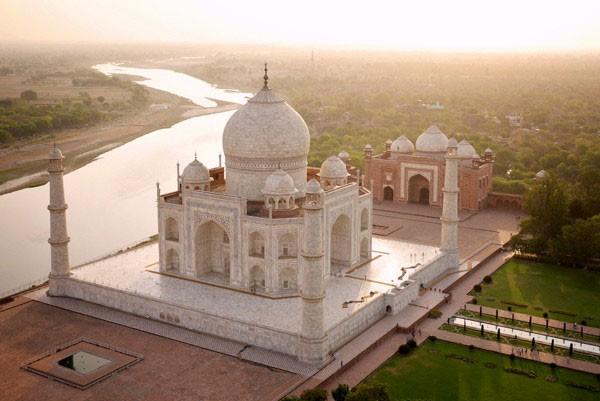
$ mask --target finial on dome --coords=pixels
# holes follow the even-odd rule
[[[194,156],[194,160],[198,161],[197,160],[197,154],[195,151]]]
[[[263,89],[269,89],[268,82],[269,79],[268,74],[268,65],[266,61],[264,65],[265,66],[264,71],[265,73],[263,78],[264,80],[264,84]]]

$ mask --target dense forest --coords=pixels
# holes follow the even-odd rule
[[[211,61],[187,68],[187,72],[211,82],[244,90],[255,90],[261,85],[262,63],[268,56],[271,85],[307,120],[312,136],[309,164],[317,165],[329,155],[344,149],[349,152],[357,165],[362,164],[362,149],[368,142],[381,152],[385,141],[403,134],[413,140],[432,123],[437,123],[448,136],[468,139],[479,152],[490,146],[496,153],[494,189],[500,192],[525,193],[537,171],[544,169],[556,173],[559,178],[574,184],[578,181],[583,162],[600,154],[600,57],[579,55],[453,55],[353,53],[325,53],[305,51],[285,54],[220,56]],[[511,113],[522,117],[521,127],[514,127],[505,117]],[[444,109],[426,107],[438,102]]]

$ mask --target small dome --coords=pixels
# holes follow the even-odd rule
[[[484,153],[485,155],[489,155],[493,154],[493,153],[492,149],[488,147],[488,148],[485,149]]]
[[[546,178],[547,174],[545,170],[542,169],[535,174],[535,178],[538,179],[542,179]]]
[[[61,151],[58,147],[54,146],[50,151],[48,157],[51,160],[63,159],[63,155]]]
[[[318,193],[322,191],[322,189],[319,182],[314,178],[312,178],[308,183],[306,188],[306,192],[308,193],[312,193],[313,194]]]
[[[293,178],[283,170],[279,169],[267,177],[262,193],[270,195],[291,195],[296,193],[297,189],[295,188]]]
[[[457,148],[458,146],[458,144],[455,138],[451,138],[448,140],[447,147],[448,148]]]
[[[346,178],[348,175],[347,168],[345,164],[339,157],[335,156],[331,156],[323,162],[321,166],[319,175],[321,178],[332,179],[339,179]]]
[[[182,181],[185,183],[205,183],[210,181],[210,175],[208,169],[200,162],[196,159],[186,166],[182,174]]]
[[[475,151],[472,156],[473,159],[480,159],[480,155]]]
[[[457,149],[457,153],[459,157],[470,158],[475,157],[473,156],[477,153],[473,146],[465,139],[462,139],[458,144]],[[477,157],[479,157],[478,154]]]
[[[348,152],[346,151],[341,151],[338,155],[339,158],[345,162],[350,160],[350,156]]]
[[[405,153],[413,153],[414,151],[414,146],[412,142],[404,135],[402,135],[392,142],[391,149],[392,152]]]
[[[366,144],[368,145],[365,145],[364,149],[365,151],[369,151],[373,150],[373,148],[371,144]]]
[[[417,151],[422,152],[445,152],[447,148],[448,144],[448,138],[436,125],[432,125],[418,137],[416,143],[416,147]]]

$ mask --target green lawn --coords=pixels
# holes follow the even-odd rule
[[[600,382],[594,375],[558,368],[553,372],[548,365],[517,359],[512,361],[506,356],[476,349],[471,352],[467,347],[438,340],[434,342],[427,341],[410,355],[392,357],[364,381],[369,384],[384,384],[392,401],[411,400],[449,401],[462,400],[468,401],[489,400],[499,401],[564,400],[599,400],[600,392],[577,388],[566,385],[568,381],[582,385],[593,386],[596,391],[600,391]],[[504,368],[517,368],[526,372],[533,371],[538,377],[532,378],[524,375],[506,372]],[[553,375],[557,380],[553,383],[546,379]]]
[[[578,322],[585,320],[589,326],[600,327],[600,273],[547,264],[525,261],[513,258],[493,274],[493,283],[484,285],[481,293],[470,292],[476,297],[479,304],[495,308],[507,310],[510,305],[514,311],[540,316],[547,312],[550,318],[570,322]],[[526,307],[507,304],[506,302],[528,305]]]

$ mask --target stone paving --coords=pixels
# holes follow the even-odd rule
[[[303,376],[204,349],[187,343],[63,309],[39,302],[30,301],[0,311],[0,400],[5,401],[31,401],[54,400],[85,401],[156,401],[172,400],[185,401],[228,401],[233,400],[256,401],[268,401],[277,399],[286,389],[296,386]],[[144,356],[144,360],[124,371],[117,372],[104,380],[83,391],[27,371],[21,368],[22,364],[65,343],[83,337],[119,349],[125,349]]]

